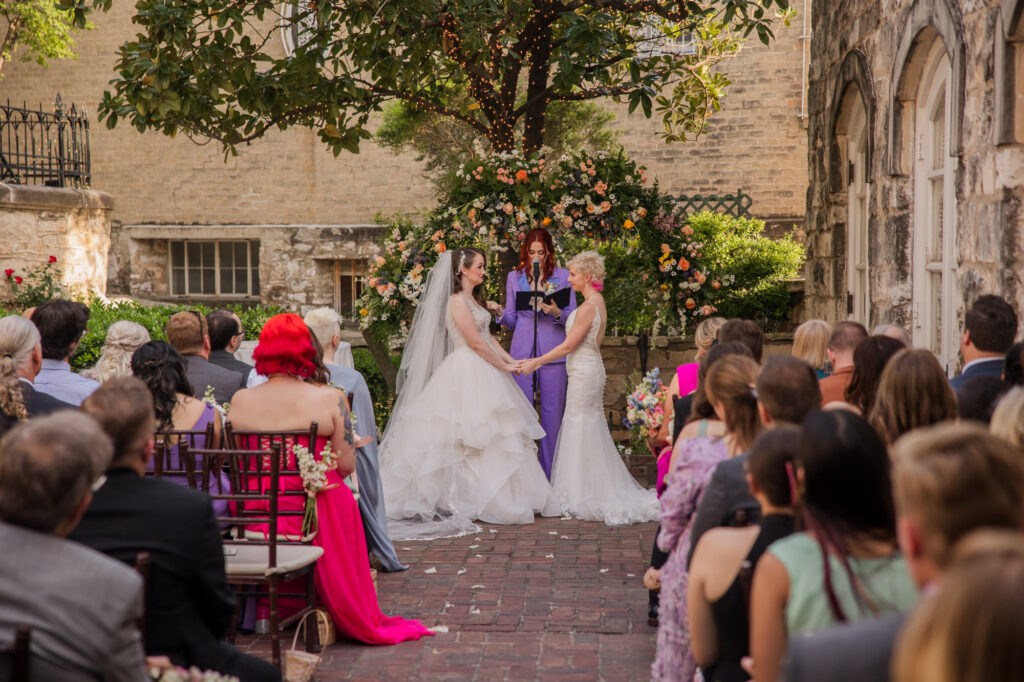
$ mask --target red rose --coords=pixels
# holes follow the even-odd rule
[[[9,279],[12,277],[15,271],[14,269],[7,269],[3,272],[5,272],[5,276]]]
[[[58,262],[56,256],[52,255],[50,255],[48,261],[51,264]]]
[[[23,278],[19,276],[15,276],[14,279],[15,282],[20,285],[23,281]]]

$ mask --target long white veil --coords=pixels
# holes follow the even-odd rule
[[[382,476],[386,478],[386,470],[391,464],[393,444],[389,436],[410,427],[405,418],[408,408],[422,392],[437,369],[452,350],[452,344],[447,326],[448,304],[453,293],[451,252],[443,252],[429,272],[415,312],[397,378],[397,397],[391,416],[380,443],[379,454]],[[454,537],[480,531],[478,526],[463,516],[454,514],[429,518],[396,520],[388,518],[389,534],[393,540],[425,540],[446,537]]]

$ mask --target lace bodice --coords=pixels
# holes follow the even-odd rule
[[[600,310],[595,308],[596,312],[589,330],[580,345],[568,355],[566,365],[569,377],[565,413],[582,412],[588,409],[594,410],[603,415],[604,391],[606,376],[598,342],[602,321]],[[569,316],[566,325],[567,336],[576,322],[576,316],[580,307]]]
[[[446,316],[446,325],[452,344],[453,350],[465,347],[467,346],[467,342],[458,328],[453,318],[451,308],[458,295],[456,294],[450,299]],[[491,315],[487,310],[472,302],[469,307],[474,319],[476,327],[482,338],[488,338]]]

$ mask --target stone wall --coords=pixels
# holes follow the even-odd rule
[[[965,306],[981,293],[1000,293],[1024,312],[1024,212],[1024,139],[1012,133],[1014,115],[1019,122],[1024,101],[1020,42],[1007,42],[1006,34],[1022,30],[1008,23],[1021,15],[1021,0],[890,0],[846,0],[842,3],[814,0],[809,97],[809,155],[806,227],[809,242],[805,292],[809,316],[833,320],[846,318],[847,167],[841,131],[846,93],[862,92],[869,123],[869,243],[871,324],[893,321],[909,329],[914,325],[912,305],[914,286],[912,262],[915,216],[914,158],[922,151],[910,137],[913,116],[907,104],[920,77],[922,47],[938,35],[952,64],[952,144],[955,161],[954,319],[945,321],[953,334],[961,328]],[[1009,138],[1001,129],[1000,116],[1011,118]],[[998,92],[1000,84],[1008,84],[1009,92]],[[1013,79],[1015,57],[1018,73]]]
[[[336,159],[309,130],[272,131],[266,138],[240,148],[238,156],[226,158],[215,143],[200,147],[181,135],[173,140],[155,132],[140,134],[123,121],[113,130],[94,124],[91,133],[93,180],[119,200],[113,219],[125,224],[242,224],[347,225],[371,222],[378,212],[387,215],[432,207],[434,200],[430,185],[412,154],[394,155],[370,142],[363,143],[360,155],[343,154]],[[764,47],[753,37],[739,56],[722,64],[732,83],[707,135],[688,143],[665,145],[657,136],[661,123],[609,103],[627,151],[652,170],[648,175],[671,193],[731,192],[741,188],[753,197],[753,214],[787,224],[801,221],[806,183],[806,140],[801,112],[803,63],[802,18],[791,27],[780,29],[772,46]],[[13,101],[52,103],[56,93],[94,113],[112,75],[116,47],[133,38],[138,28],[131,23],[134,3],[114,3],[110,11],[92,17],[97,29],[76,35],[77,60],[53,62],[48,69],[14,60],[4,65],[3,92]],[[281,43],[275,35],[270,45],[279,50]]]
[[[107,278],[107,255],[110,245],[110,215],[114,203],[109,195],[99,191],[0,184],[0,270],[14,269],[18,275],[24,275],[27,268],[36,268],[47,263],[50,256],[56,257],[63,285],[76,295],[105,294]],[[10,282],[4,277],[0,286],[0,297],[8,301],[11,295]]]

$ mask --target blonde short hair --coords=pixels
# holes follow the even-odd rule
[[[832,327],[825,321],[818,319],[811,319],[798,326],[795,332],[792,356],[805,361],[817,370],[824,368],[827,360],[827,351],[832,333]]]
[[[581,274],[587,276],[589,275],[594,282],[604,282],[606,271],[605,273],[604,257],[595,251],[588,250],[579,253],[568,262],[568,267],[576,270]]]
[[[131,363],[132,354],[140,347],[151,340],[150,334],[144,326],[129,320],[121,320],[112,324],[108,329],[100,357],[93,368],[81,372],[82,375],[102,383],[115,378],[132,376]]]
[[[343,320],[342,316],[336,311],[328,307],[323,307],[311,311],[304,316],[304,321],[323,348],[327,348],[333,336],[338,335],[340,331]]]
[[[706,353],[710,349],[713,342],[717,339],[718,333],[722,326],[727,322],[726,318],[717,316],[708,318],[699,323],[695,331],[694,340],[698,350]]]
[[[943,578],[936,593],[923,598],[898,637],[892,664],[892,679],[896,682],[982,682],[1024,679],[1024,658],[1019,653],[1024,631],[1020,614],[1024,609],[1024,541],[1018,533],[979,531],[984,537],[971,536],[968,540],[973,546],[969,555],[959,559]]]
[[[1016,386],[1004,395],[997,404],[990,423],[990,429],[991,433],[1006,440],[1019,448],[1024,448],[1024,387]]]

